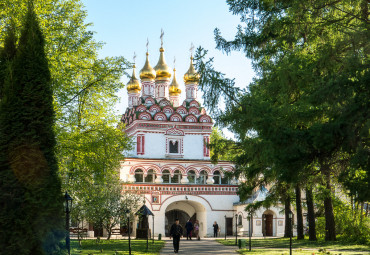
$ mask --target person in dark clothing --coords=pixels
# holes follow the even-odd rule
[[[215,221],[213,225],[214,231],[214,237],[217,237],[218,233],[219,226],[218,225],[216,221]]]
[[[171,226],[170,233],[170,239],[171,237],[173,238],[173,242],[174,252],[177,253],[178,253],[179,247],[180,239],[183,235],[183,230],[180,224],[178,219],[176,219],[174,224]]]
[[[191,219],[189,219],[185,226],[186,232],[186,236],[188,241],[190,237],[190,240],[192,240],[191,237],[192,237],[191,232],[193,229],[193,225],[191,221],[189,220]]]

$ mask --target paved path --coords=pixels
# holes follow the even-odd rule
[[[213,239],[203,239],[199,241],[195,240],[190,241],[183,238],[180,241],[180,245],[179,254],[203,255],[207,254],[222,255],[236,254],[237,246],[225,246],[217,242]],[[160,255],[169,254],[175,254],[173,248],[172,240],[166,239],[165,247],[161,251]]]

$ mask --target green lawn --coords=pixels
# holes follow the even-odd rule
[[[77,240],[71,240],[71,254],[75,255],[80,254],[86,254],[97,255],[95,254],[104,255],[123,255],[129,254],[128,247],[128,240],[101,240],[98,242],[94,239],[87,240],[82,240],[82,245],[80,248]],[[153,246],[152,241],[153,240],[149,240],[149,248],[150,249],[146,250],[146,240],[131,240],[131,246],[132,254],[138,255],[141,254],[159,254],[159,252],[164,245],[164,241],[155,241]]]
[[[293,239],[292,242],[293,254],[301,255],[324,254],[319,252],[320,249],[324,249],[331,254],[340,254],[344,255],[351,254],[370,254],[370,245],[363,245],[347,243],[340,241],[326,242],[323,240],[319,240],[315,242],[310,241],[307,239],[303,240],[299,240]],[[289,238],[268,238],[264,239],[252,239],[252,253],[245,249],[239,250],[239,254],[268,254],[275,255],[289,254]],[[217,241],[225,245],[235,245],[235,239],[226,240],[220,239]],[[248,239],[242,238],[246,240],[247,249],[248,247]],[[253,249],[257,249],[254,252]]]

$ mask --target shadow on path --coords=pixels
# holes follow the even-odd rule
[[[180,241],[180,245],[179,254],[204,255],[202,254],[216,254],[221,255],[236,254],[237,246],[225,246],[219,243],[212,239],[203,239],[199,241],[195,240],[190,241],[183,238]],[[174,254],[172,240],[166,240],[165,247],[161,250],[160,255],[168,254]]]

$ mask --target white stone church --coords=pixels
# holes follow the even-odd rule
[[[124,131],[136,141],[135,148],[121,164],[120,177],[124,183],[123,190],[134,190],[145,196],[145,204],[154,213],[154,235],[168,236],[169,229],[175,218],[179,218],[183,227],[188,219],[200,221],[200,237],[213,236],[213,224],[216,220],[221,228],[221,235],[235,235],[236,228],[239,235],[248,235],[248,226],[247,213],[244,209],[246,204],[259,199],[264,199],[265,192],[258,192],[247,201],[241,202],[237,193],[239,180],[226,178],[225,172],[233,171],[233,165],[229,162],[220,162],[215,165],[210,162],[210,152],[208,148],[213,122],[197,99],[199,75],[194,69],[191,56],[189,69],[184,76],[186,99],[180,103],[181,90],[176,78],[174,69],[172,73],[165,61],[163,46],[160,50],[160,57],[156,66],[152,68],[149,62],[149,53],[146,54],[146,62],[139,75],[140,81],[136,78],[134,65],[132,77],[127,85],[128,97],[128,108],[120,120],[126,124]],[[252,236],[283,236],[285,221],[281,208],[270,208],[260,210],[252,216]],[[152,230],[153,218],[149,216],[149,225]],[[133,231],[135,236],[137,223],[135,221]]]

